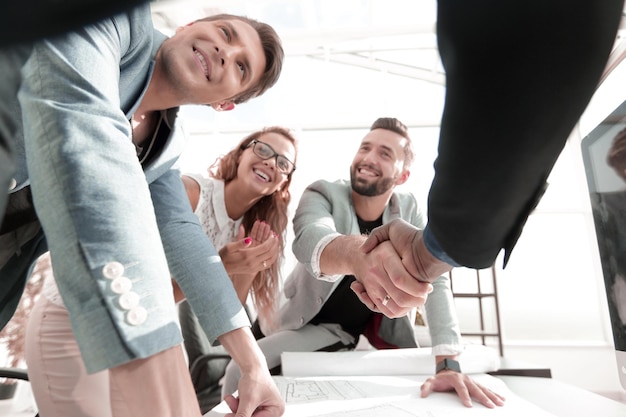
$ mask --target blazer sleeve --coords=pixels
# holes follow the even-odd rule
[[[210,342],[225,333],[241,327],[250,326],[248,317],[233,288],[232,283],[214,246],[202,229],[197,216],[192,211],[178,170],[173,169],[150,184],[150,188],[162,241],[170,270],[173,277],[179,285],[196,315]]]
[[[460,354],[463,350],[463,346],[460,328],[458,318],[450,285],[450,279],[446,276],[441,276],[432,282],[433,290],[428,297],[425,306],[429,332],[431,336],[433,355],[447,354]]]
[[[314,260],[314,254],[321,253],[320,243],[328,244],[333,238],[346,233],[337,229],[337,218],[342,215],[336,213],[343,208],[337,205],[332,193],[342,192],[340,187],[331,187],[335,185],[322,180],[313,183],[306,188],[301,197],[293,220],[294,234],[294,241],[292,245],[293,252],[297,259],[312,276],[319,276]],[[342,206],[346,206],[345,211],[349,208],[346,199]],[[343,216],[347,221],[350,217]]]
[[[35,207],[48,241],[58,287],[70,314],[73,329],[88,372],[94,372],[157,353],[180,343],[181,339],[168,269],[146,179],[130,139],[130,125],[120,106],[119,76],[121,54],[129,48],[128,32],[134,30],[140,40],[144,34],[148,46],[153,31],[146,13],[141,22],[119,15],[117,22],[107,19],[79,30],[37,42],[22,71],[23,81],[18,95],[23,118],[25,148]],[[122,303],[120,290],[128,290],[133,304]],[[115,278],[124,278],[121,288]]]
[[[546,180],[567,139],[594,92],[613,45],[623,5],[621,0],[585,0],[565,9],[558,3],[534,3],[520,10],[516,3],[492,1],[477,7],[475,3],[443,0],[438,3],[437,33],[439,49],[446,74],[446,95],[434,176],[428,200],[429,228],[446,254],[463,266],[480,269],[491,266],[501,249],[505,248],[505,265],[531,211],[535,208],[546,187]]]

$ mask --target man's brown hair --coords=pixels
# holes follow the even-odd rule
[[[407,141],[403,149],[404,151],[404,168],[408,169],[411,165],[414,159],[414,153],[412,147],[412,142],[408,132],[407,126],[397,119],[389,117],[380,117],[370,126],[370,131],[377,129],[383,129],[391,131],[400,135],[407,139]]]

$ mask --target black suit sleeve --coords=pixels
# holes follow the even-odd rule
[[[567,139],[595,90],[615,39],[623,5],[623,0],[535,0],[520,2],[493,0],[460,1],[439,0],[437,29],[439,48],[447,76],[447,90],[434,178],[429,197],[429,227],[443,249],[452,259],[465,266],[484,269],[493,263],[501,249],[505,248],[505,264],[527,218],[543,194],[548,176]]]
[[[29,0],[21,1],[3,0],[0,16],[0,47],[55,35],[68,31],[127,10],[148,0],[65,0],[61,1],[47,0]]]

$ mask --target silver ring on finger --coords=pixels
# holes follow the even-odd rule
[[[383,306],[387,306],[388,302],[391,300],[391,296],[390,298],[389,294],[386,294],[383,300],[382,299],[382,304]]]

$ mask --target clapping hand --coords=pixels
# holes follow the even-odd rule
[[[242,225],[234,241],[224,246],[219,252],[222,261],[229,275],[250,274],[255,275],[260,271],[267,269],[277,261],[279,249],[278,237],[267,223],[257,220],[254,224],[250,232],[249,236],[245,237],[245,231]]]

